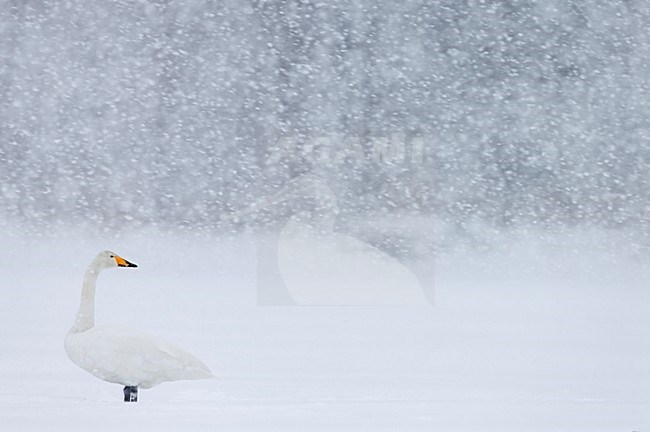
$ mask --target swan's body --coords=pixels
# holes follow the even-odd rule
[[[94,326],[94,305],[96,281],[101,270],[113,267],[137,267],[111,252],[106,251],[100,253],[90,265],[86,273],[83,286],[79,311],[75,322],[65,338],[65,349],[68,356],[76,365],[104,381],[123,385],[134,389],[137,401],[137,387],[150,388],[162,382],[170,381],[212,378],[212,374],[206,365],[192,355],[150,334],[132,328],[117,326]]]
[[[166,381],[209,378],[213,377],[208,368],[194,356],[150,334],[129,327],[113,326],[98,326],[81,333],[68,333],[65,344],[67,354],[76,365],[105,381],[126,386],[136,386],[147,389]]]

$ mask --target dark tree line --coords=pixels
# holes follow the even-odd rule
[[[545,1],[522,0],[358,1],[149,1],[6,1],[0,11],[0,220],[34,224],[52,220],[121,226],[146,223],[216,227],[220,215],[236,212],[305,171],[316,170],[331,178],[345,215],[416,212],[460,225],[480,221],[499,226],[534,224],[644,226],[648,219],[649,114],[650,8],[644,1],[569,0]],[[372,158],[377,137],[404,136],[406,156],[403,163]],[[316,142],[316,152],[335,152],[355,144],[362,153],[324,160],[309,150]],[[414,149],[417,141],[424,145],[422,158]]]

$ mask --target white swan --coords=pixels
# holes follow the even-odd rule
[[[166,381],[201,379],[214,377],[206,365],[192,355],[150,334],[132,328],[115,326],[94,326],[95,293],[96,283],[99,273],[105,269],[119,267],[138,267],[110,251],[104,251],[99,253],[89,266],[86,272],[81,293],[81,301],[75,322],[65,338],[65,351],[73,363],[95,376],[105,381],[124,385],[124,401],[137,402],[138,386],[147,389]]]

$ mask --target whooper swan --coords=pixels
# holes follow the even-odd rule
[[[137,402],[139,386],[146,389],[167,381],[202,379],[214,377],[206,365],[191,354],[155,336],[132,328],[117,326],[95,326],[94,319],[96,281],[101,271],[108,268],[125,267],[138,267],[111,251],[103,251],[98,254],[88,267],[84,278],[80,305],[75,322],[65,338],[65,351],[73,363],[93,375],[108,382],[124,385],[124,402]]]

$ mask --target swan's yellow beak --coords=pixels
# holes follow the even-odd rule
[[[114,258],[116,261],[118,266],[121,267],[137,267],[137,265],[130,262],[119,256],[115,255]]]

